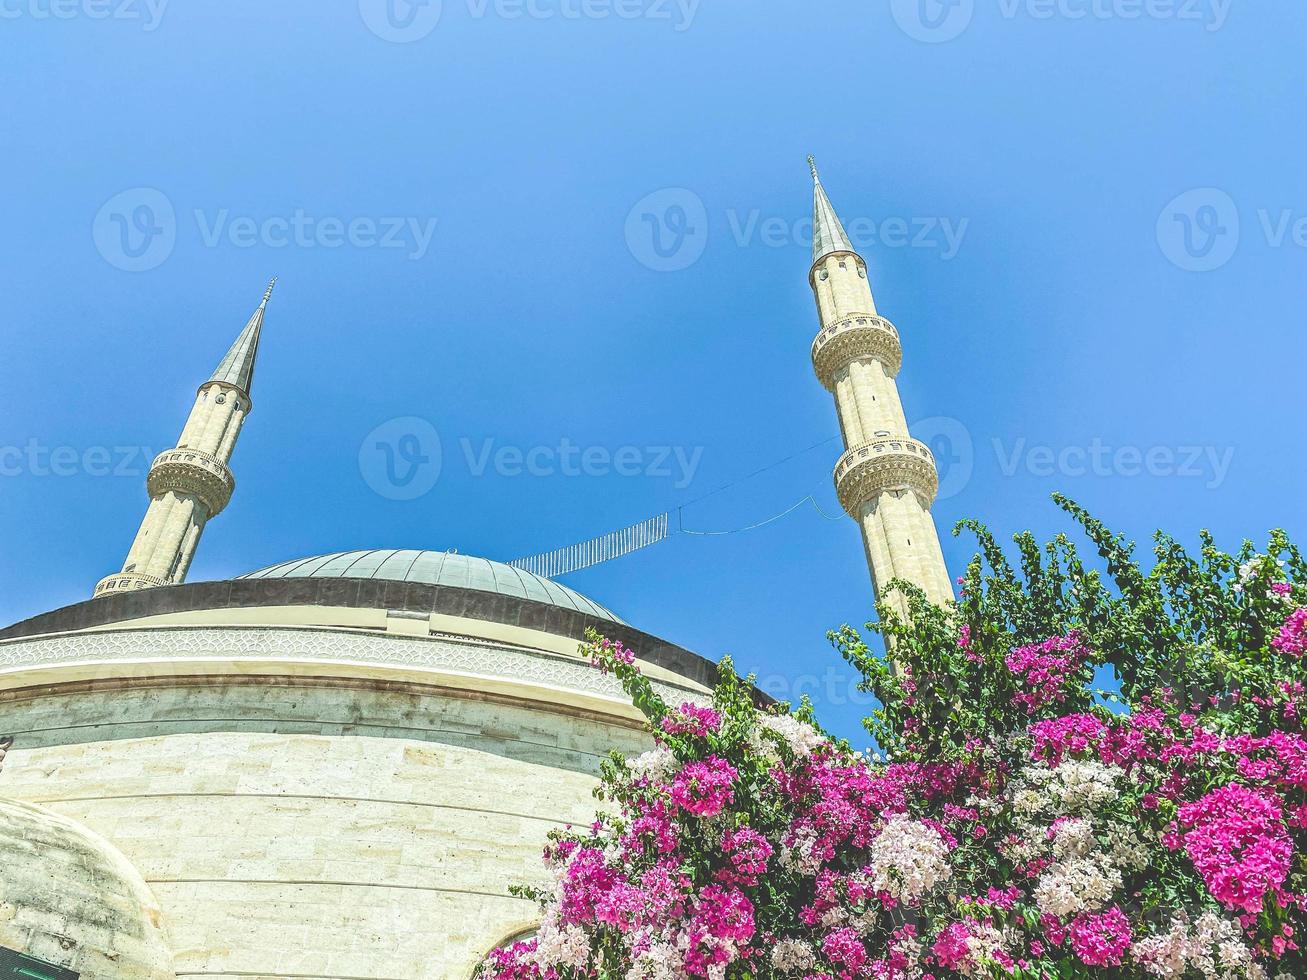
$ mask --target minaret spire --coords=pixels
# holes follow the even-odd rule
[[[266,307],[275,284],[273,278],[260,303],[210,378],[201,386],[177,447],[160,454],[152,463],[146,482],[152,500],[120,573],[103,578],[94,591],[96,597],[184,581],[206,523],[225,508],[233,492],[235,480],[228,465],[243,424],[251,408],[250,392]]]
[[[903,579],[920,587],[931,600],[941,605],[953,599],[952,587],[930,510],[939,484],[931,450],[910,436],[895,380],[903,358],[897,329],[876,312],[865,261],[854,249],[822,185],[812,158],[808,158],[814,181],[814,253],[809,278],[817,303],[821,329],[812,346],[812,357],[817,376],[834,397],[846,449],[835,467],[834,478],[841,504],[861,528],[873,586],[879,598],[891,579]],[[893,603],[902,615],[908,611],[900,596]]]
[[[842,224],[822,185],[814,157],[810,155],[808,161],[814,183],[813,235],[813,262],[816,262],[824,256],[836,252],[855,252]]]
[[[266,307],[277,281],[275,276],[270,282],[260,303],[210,378],[210,382],[222,382],[241,389],[249,397]]]

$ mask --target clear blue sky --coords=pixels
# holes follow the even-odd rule
[[[250,421],[234,459],[237,495],[206,533],[191,579],[226,577],[296,556],[360,547],[446,547],[503,559],[572,542],[691,500],[838,433],[835,414],[807,359],[817,322],[807,284],[810,151],[847,223],[859,217],[879,308],[899,326],[907,349],[900,385],[909,420],[924,419],[946,462],[940,528],[973,514],[1003,533],[1066,527],[1047,495],[1063,488],[1119,529],[1142,538],[1160,524],[1190,539],[1204,525],[1229,546],[1281,524],[1303,539],[1303,288],[1307,238],[1302,101],[1307,8],[1210,0],[890,0],[747,4],[728,0],[445,0],[441,8],[394,1],[161,3],[157,0],[3,0],[0,356],[6,373],[0,425],[0,619],[7,622],[87,597],[97,578],[118,568],[146,505],[143,456],[123,462],[115,446],[162,450],[175,442],[193,396],[276,273]],[[856,527],[807,507],[756,532],[709,538],[687,536],[566,579],[641,627],[712,657],[730,652],[780,694],[806,674],[833,728],[854,735],[860,713],[824,631],[870,616],[870,587]],[[808,494],[837,514],[829,477],[839,447],[834,440],[683,511],[686,527],[729,530],[773,516]],[[404,416],[430,420],[443,446],[439,479],[417,499],[398,500],[359,448],[375,427]],[[512,452],[573,446],[640,450],[582,475],[515,473]],[[663,445],[700,458],[690,480],[657,464]],[[953,572],[965,566],[972,542],[945,538]],[[391,217],[404,225],[382,248]]]

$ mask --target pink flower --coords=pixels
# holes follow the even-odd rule
[[[1014,700],[1032,714],[1045,707],[1066,702],[1069,685],[1083,669],[1089,653],[1079,632],[1074,630],[1064,637],[1051,637],[1041,643],[1019,647],[1007,655],[1004,661],[1011,672],[1020,676],[1024,689],[1015,695]]]
[[[634,652],[619,642],[604,638],[591,648],[591,663],[606,675],[618,665],[633,666],[635,659]]]
[[[536,964],[535,955],[538,945],[537,940],[532,939],[527,941],[515,943],[508,947],[494,950],[487,956],[483,980],[556,980],[558,973],[552,968],[543,970]]]
[[[1092,714],[1071,714],[1059,718],[1036,722],[1029,729],[1033,742],[1032,758],[1045,760],[1054,766],[1059,765],[1066,754],[1079,755],[1091,750],[1097,750],[1108,734],[1107,726]]]
[[[970,930],[965,922],[955,922],[946,927],[935,940],[932,949],[935,958],[941,966],[947,969],[960,972],[971,962],[971,952],[969,944]]]
[[[1113,906],[1102,913],[1083,913],[1072,922],[1069,932],[1072,949],[1087,966],[1098,967],[1119,966],[1131,942],[1131,931],[1128,919],[1118,906]]]
[[[697,706],[691,703],[683,703],[679,708],[671,712],[662,720],[661,727],[663,732],[669,735],[691,734],[700,738],[718,730],[722,719],[718,712],[710,708]]]
[[[725,760],[716,756],[709,756],[705,761],[688,763],[675,778],[671,790],[671,798],[678,807],[694,816],[705,817],[715,816],[735,800],[733,784],[738,772]]]
[[[860,939],[857,930],[851,927],[844,927],[828,933],[822,941],[822,951],[829,961],[838,966],[843,966],[856,973],[867,959],[867,952]]]
[[[1277,636],[1271,640],[1271,646],[1286,655],[1299,659],[1307,652],[1307,607],[1301,607],[1296,609],[1286,618]]]
[[[1294,847],[1283,822],[1282,805],[1273,793],[1231,784],[1213,791],[1196,802],[1179,807],[1178,822],[1182,830],[1179,842],[1204,880],[1210,893],[1228,909],[1256,914],[1261,912],[1266,892],[1280,889],[1288,875]]]
[[[773,853],[773,849],[764,836],[747,826],[734,831],[724,833],[721,842],[721,851],[729,857],[734,874],[743,879],[740,883],[750,885],[756,884],[758,876],[766,872],[769,860]]]

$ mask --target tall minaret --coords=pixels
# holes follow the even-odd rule
[[[813,157],[808,157],[815,188],[813,262],[809,278],[817,303],[821,328],[811,348],[816,376],[834,396],[846,450],[835,467],[834,480],[841,504],[861,528],[874,587],[878,597],[891,579],[900,578],[916,584],[937,605],[953,600],[953,590],[930,509],[939,485],[933,455],[925,444],[911,438],[894,379],[901,365],[902,350],[896,327],[877,314],[863,258],[854,249],[822,186]],[[906,605],[899,596],[893,601],[900,613],[906,613]]]
[[[243,424],[251,408],[250,392],[266,306],[276,282],[273,278],[254,313],[208,381],[201,386],[177,447],[160,454],[153,462],[146,480],[151,502],[121,571],[102,579],[95,588],[95,597],[184,582],[205,524],[225,508],[234,490],[235,479],[227,466]]]

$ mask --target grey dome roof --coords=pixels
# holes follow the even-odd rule
[[[615,614],[575,591],[538,575],[489,559],[449,552],[409,550],[367,550],[335,553],[289,561],[242,575],[240,579],[317,578],[357,578],[419,583],[445,587],[471,589],[542,602],[620,624],[625,624]]]

